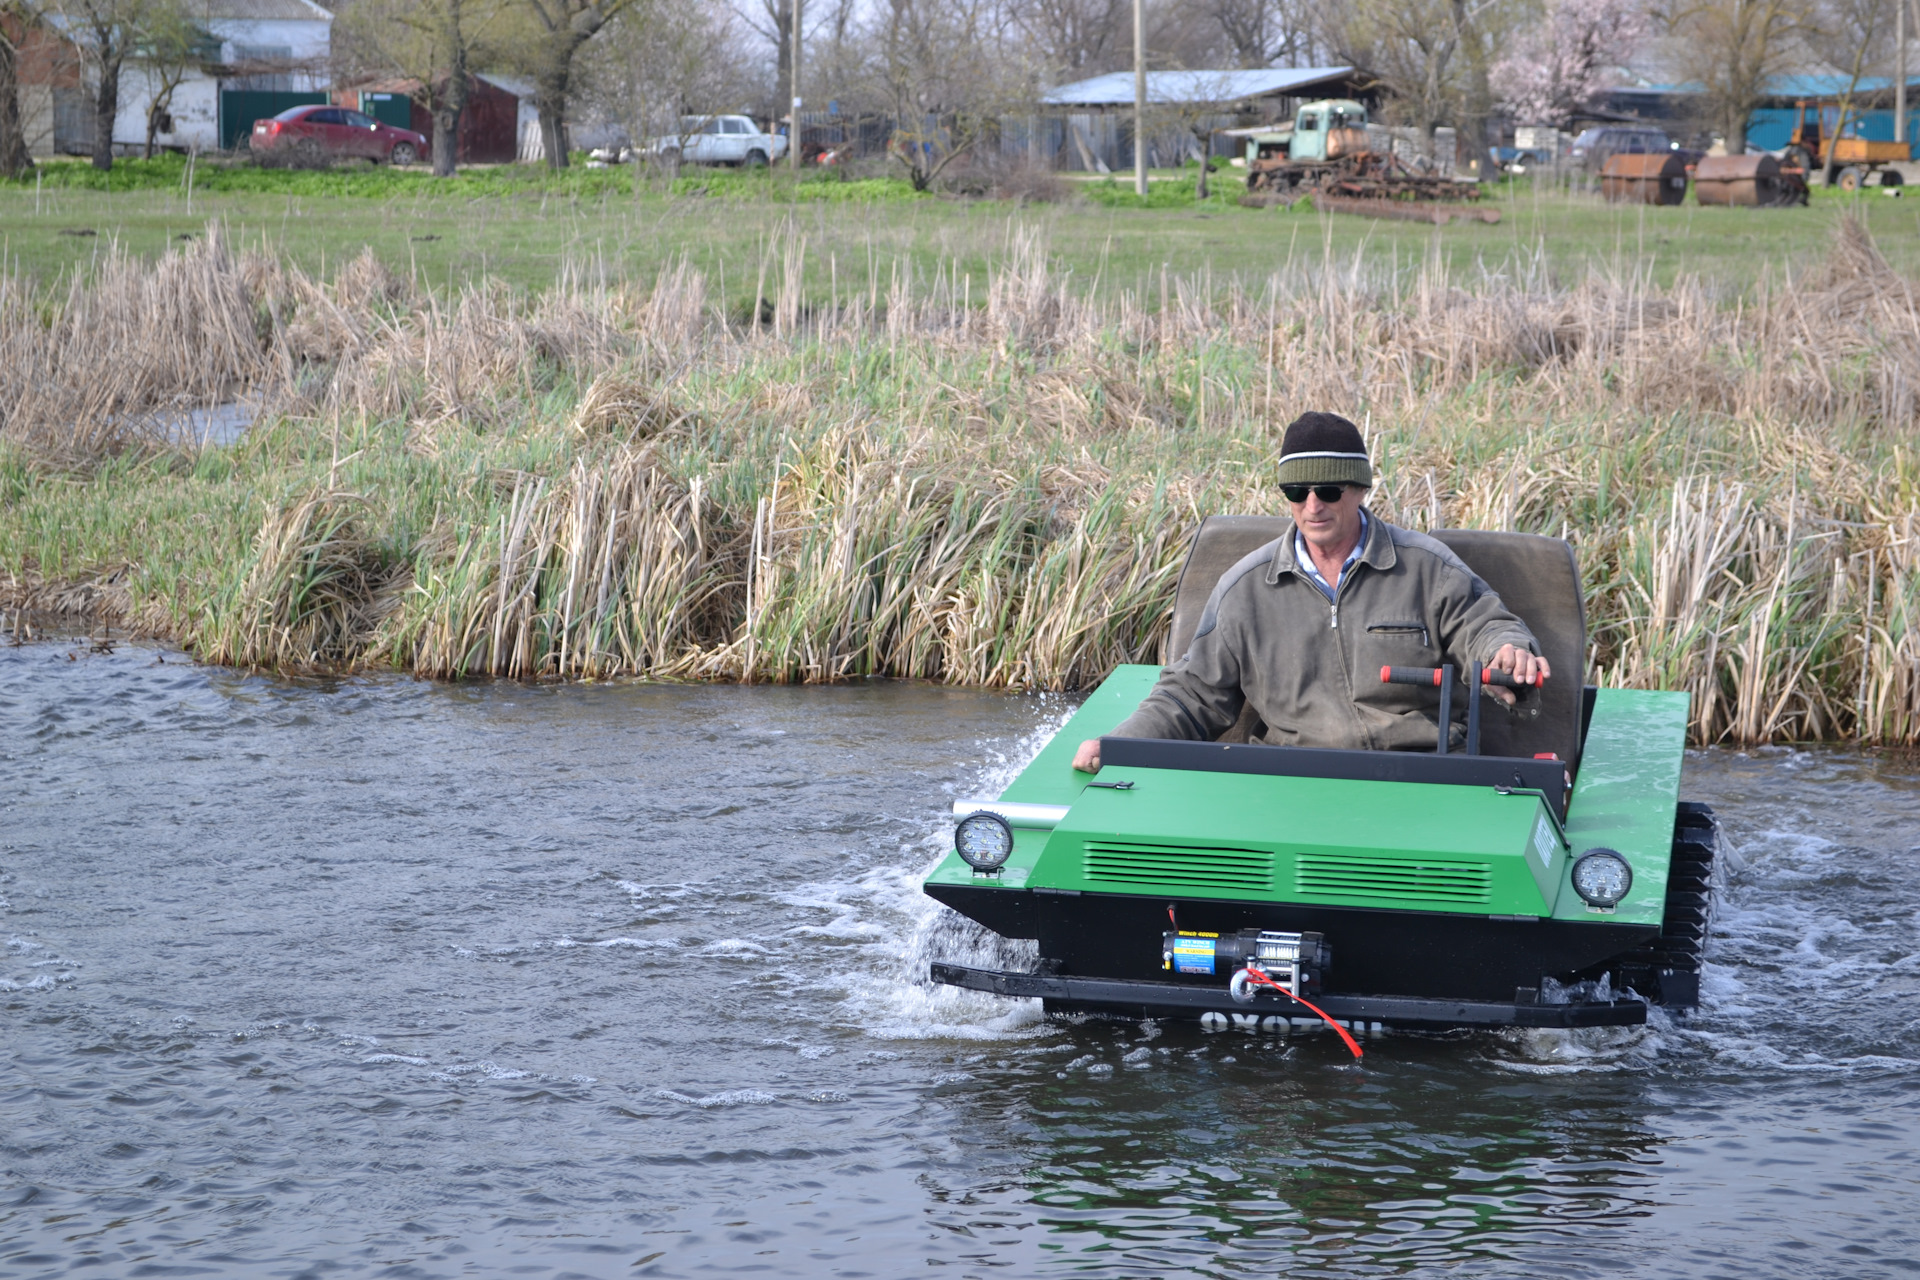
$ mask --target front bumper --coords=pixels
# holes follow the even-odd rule
[[[1250,1004],[1234,1001],[1226,989],[1161,982],[997,971],[937,962],[930,967],[933,982],[1005,996],[1043,999],[1048,1012],[1092,1013],[1135,1018],[1197,1018],[1216,1013],[1243,1027],[1260,1025],[1270,1018],[1319,1020],[1302,1006],[1271,992],[1258,992]],[[1633,998],[1562,1004],[1439,999],[1419,997],[1325,994],[1313,999],[1329,1016],[1355,1029],[1394,1027],[1425,1030],[1504,1027],[1559,1028],[1644,1025],[1647,1003]]]

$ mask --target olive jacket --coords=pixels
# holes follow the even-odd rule
[[[1447,546],[1424,534],[1391,526],[1369,511],[1362,555],[1340,578],[1333,601],[1298,569],[1292,525],[1277,540],[1250,553],[1225,573],[1207,601],[1188,651],[1166,668],[1139,708],[1113,731],[1114,736],[1213,741],[1233,725],[1249,703],[1262,723],[1253,740],[1270,744],[1326,748],[1432,750],[1436,740],[1439,695],[1430,687],[1383,684],[1379,672],[1386,665],[1433,667],[1452,662],[1464,680],[1468,661],[1487,662],[1504,643],[1539,652],[1531,632]],[[1452,739],[1464,740],[1464,698],[1456,697]]]

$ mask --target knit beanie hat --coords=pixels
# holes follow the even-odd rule
[[[1355,424],[1335,414],[1313,411],[1302,414],[1289,425],[1283,437],[1278,479],[1279,484],[1311,484],[1344,483],[1370,487],[1373,478],[1363,438]]]

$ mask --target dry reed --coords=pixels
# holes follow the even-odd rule
[[[491,286],[438,296],[362,257],[326,285],[265,254],[232,255],[218,234],[149,267],[110,253],[92,278],[47,297],[0,275],[0,428],[21,492],[0,506],[0,602],[50,598],[43,566],[84,559],[20,510],[60,505],[47,476],[123,455],[157,411],[252,396],[282,413],[198,491],[253,535],[247,555],[164,581],[131,536],[110,601],[216,660],[294,668],[387,665],[428,675],[832,680],[877,673],[992,685],[1085,688],[1118,662],[1156,659],[1187,534],[1204,513],[1277,509],[1268,466],[1277,426],[1303,407],[1332,407],[1366,420],[1383,476],[1372,505],[1404,525],[1531,529],[1573,539],[1588,581],[1595,681],[1690,691],[1697,740],[1855,737],[1883,743],[1920,741],[1920,470],[1920,305],[1856,223],[1844,222],[1825,264],[1802,280],[1766,273],[1740,293],[1596,272],[1565,285],[1525,256],[1463,283],[1434,259],[1403,272],[1332,255],[1276,273],[1261,290],[1162,276],[1141,289],[1084,289],[1057,274],[1034,234],[1015,226],[989,279],[878,262],[855,284],[793,234],[765,262],[743,323],[684,262],[647,284],[572,277],[533,299]],[[176,505],[189,459],[160,468]]]

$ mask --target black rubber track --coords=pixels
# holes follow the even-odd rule
[[[1718,824],[1711,808],[1703,803],[1682,801],[1677,807],[1663,926],[1659,937],[1609,962],[1571,976],[1576,979],[1594,979],[1611,970],[1615,989],[1630,989],[1658,1005],[1683,1011],[1698,1004],[1702,955],[1711,920],[1713,866],[1718,844]]]

